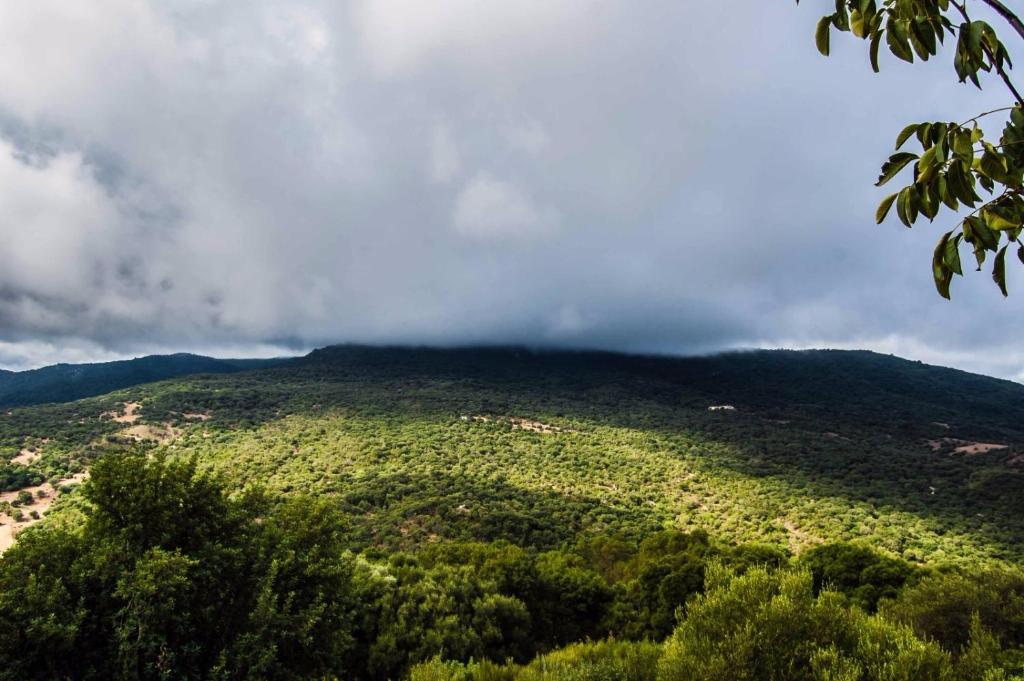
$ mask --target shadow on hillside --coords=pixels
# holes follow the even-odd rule
[[[611,508],[597,499],[584,496],[568,496],[559,492],[528,490],[500,479],[478,478],[471,475],[434,471],[428,474],[371,474],[338,486],[342,509],[352,518],[353,537],[357,546],[399,550],[422,548],[423,543],[442,539],[484,541],[506,540],[524,546],[553,548],[573,540],[582,532],[599,532],[637,539],[665,528],[648,508]]]
[[[348,413],[369,419],[451,421],[470,415],[514,416],[585,428],[593,424],[646,431],[666,439],[706,440],[728,445],[729,455],[718,454],[706,464],[754,477],[778,477],[816,497],[834,496],[879,507],[887,506],[938,520],[947,528],[968,531],[1003,544],[1024,539],[1022,479],[1018,471],[999,464],[1003,454],[966,457],[932,453],[922,441],[942,435],[1015,444],[1024,442],[1024,386],[867,353],[751,353],[682,360],[587,353],[534,353],[513,349],[447,351],[334,348],[288,366],[236,375],[196,377],[132,389],[145,400],[146,419],[161,422],[188,410],[212,413],[204,429],[252,428],[294,414]],[[494,494],[490,486],[464,490],[465,480],[448,478],[430,490],[451,502],[442,508],[415,508],[424,491],[407,488],[399,477],[376,483],[402,503],[409,504],[409,533],[418,537],[444,533],[446,522],[465,529],[472,524],[450,509],[465,503],[455,497]],[[561,495],[518,501],[523,491],[514,488],[494,507],[509,515],[508,528],[495,518],[495,526],[517,538],[567,500]],[[709,405],[735,405],[736,412],[708,412]],[[482,524],[473,531],[487,534]],[[545,511],[532,516],[534,506]]]

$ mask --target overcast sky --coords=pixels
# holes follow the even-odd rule
[[[983,94],[955,82],[949,51],[923,67],[884,57],[882,75],[871,74],[864,43],[835,37],[833,58],[819,57],[813,43],[814,24],[829,2],[650,0],[352,0],[33,0],[0,3],[0,366],[14,368],[184,350],[224,355],[290,354],[333,342],[460,344],[498,342],[685,354],[740,347],[862,347],[1008,377],[1024,377],[1024,277],[1012,266],[1008,301],[982,272],[955,281],[953,302],[938,298],[930,279],[930,253],[937,236],[956,221],[948,214],[908,231],[895,222],[873,225],[873,210],[884,193],[871,184],[906,121],[962,119],[1007,101],[995,82]]]

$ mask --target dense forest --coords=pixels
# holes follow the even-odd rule
[[[17,542],[0,557],[0,679],[1005,679],[1024,672],[1024,555],[1020,465],[1024,460],[1024,386],[870,353],[831,352],[756,352],[687,359],[530,351],[514,348],[443,350],[334,347],[269,368],[156,382],[70,403],[18,408],[0,413],[4,520],[18,529]]]

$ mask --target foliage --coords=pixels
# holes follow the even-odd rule
[[[655,677],[661,646],[648,642],[630,642],[607,640],[572,645],[538,657],[527,665],[499,665],[487,661],[466,663],[448,662],[437,659],[415,666],[411,671],[410,681],[647,681]]]
[[[438,658],[412,667],[410,678],[414,681],[458,681],[588,679],[684,681],[716,680],[798,681],[802,679],[866,681],[929,680],[966,681],[1008,679],[1010,657],[976,615],[970,618],[962,633],[968,643],[957,659],[935,642],[918,636],[905,624],[849,606],[840,594],[826,590],[815,595],[812,575],[805,569],[751,568],[741,575],[717,563],[709,566],[707,592],[694,600],[672,635],[662,644],[613,640],[577,644],[537,657],[527,665],[485,661],[460,662]]]
[[[812,575],[806,571],[770,571],[760,567],[737,577],[717,565],[710,570],[708,592],[691,603],[686,617],[667,642],[660,664],[659,679],[695,681],[754,679],[796,681],[803,679],[839,678],[876,679],[950,679],[948,657],[937,645],[917,639],[908,628],[843,607],[840,599],[827,590],[814,597]]]
[[[868,674],[878,659],[943,660],[942,673],[968,678],[1019,671],[1018,569],[1024,528],[1019,468],[1024,389],[1017,385],[865,353],[748,353],[682,361],[591,353],[534,353],[513,349],[443,351],[331,348],[292,363],[255,372],[181,378],[73,403],[0,411],[0,445],[13,455],[31,445],[42,455],[25,469],[54,481],[88,468],[89,482],[59,498],[53,511],[0,558],[0,678],[308,678],[399,679],[410,673],[479,678],[651,678],[667,637],[675,662],[701,631],[753,664],[772,651],[727,623],[794,637],[762,664],[776,670],[804,660],[826,678]],[[135,443],[105,413],[128,402],[141,403],[139,426],[174,430],[165,442]],[[967,456],[956,451],[957,439],[1007,444],[1007,449]],[[788,611],[771,608],[797,573],[811,586],[787,587]],[[706,623],[710,603],[721,603],[732,619]],[[746,601],[728,585],[761,584]],[[701,647],[700,659],[714,660],[724,651]],[[735,413],[708,412],[714,404],[734,404]],[[969,396],[950,406],[951,392]]]
[[[37,471],[33,470],[21,465],[5,463],[0,462],[0,492],[19,490],[26,487],[40,484],[43,480],[43,476]]]
[[[1003,647],[1016,648],[1024,646],[1024,578],[1016,571],[986,570],[969,576],[956,572],[938,572],[924,576],[918,583],[903,592],[899,599],[884,604],[882,610],[888,618],[908,624],[921,636],[937,641],[948,650],[958,653],[969,645],[972,618],[980,617],[980,623]]]
[[[27,531],[0,562],[0,679],[193,679],[222,678],[307,679],[328,674],[341,675],[350,643],[350,569],[340,541],[340,520],[316,501],[289,502],[264,519],[259,513],[260,499],[250,496],[231,501],[216,480],[197,472],[194,463],[149,459],[143,455],[111,455],[98,462],[84,491],[90,503],[87,522],[80,534],[57,528]],[[138,516],[124,514],[126,508],[146,511]]]
[[[874,611],[881,598],[893,598],[914,573],[913,567],[905,561],[883,555],[869,548],[850,544],[840,543],[822,545],[811,549],[802,554],[799,563],[812,572],[816,592],[826,587],[848,596],[854,604],[868,611]]]
[[[1019,240],[1024,222],[1024,100],[1008,75],[1012,65],[1009,52],[989,23],[972,17],[964,0],[836,0],[835,12],[819,20],[815,38],[819,52],[829,55],[831,29],[849,33],[868,42],[871,67],[879,72],[879,53],[883,38],[889,53],[911,64],[916,56],[923,62],[938,54],[947,37],[956,38],[953,65],[958,79],[981,88],[980,71],[999,75],[1014,100],[1012,105],[979,114],[963,122],[938,121],[908,124],[896,138],[896,152],[884,163],[876,186],[884,185],[913,163],[911,183],[882,200],[875,218],[881,224],[894,205],[900,221],[909,228],[922,216],[934,220],[944,206],[956,214],[963,206],[972,210],[940,238],[933,255],[933,275],[939,293],[948,299],[952,276],[962,274],[959,247],[965,242],[973,251],[980,271],[988,253],[994,253],[992,275],[1003,294],[1007,295],[1005,261],[1008,249],[1016,247],[1019,258],[1024,262],[1024,245]],[[1000,0],[983,0],[1023,38],[1024,23]],[[1008,116],[999,138],[987,138],[978,121],[999,112]],[[914,137],[921,147],[921,154],[899,150]]]

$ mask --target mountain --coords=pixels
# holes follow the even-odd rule
[[[580,678],[737,678],[729,664],[752,670],[822,670],[821,678],[889,678],[858,670],[900,669],[904,678],[981,678],[1024,648],[1024,385],[863,351],[760,351],[685,358],[501,348],[441,349],[336,345],[278,365],[227,373],[210,371],[141,384],[73,402],[12,408],[0,413],[0,472],[0,540],[25,530],[0,561],[0,667],[33,678],[122,678],[125,661],[164,660],[160,673],[214,669],[239,678],[259,667],[261,678]],[[718,675],[691,672],[712,655],[686,646],[718,646],[714,655],[769,655],[746,662],[730,656]],[[955,676],[950,665],[980,635],[969,613],[989,632]],[[528,663],[535,655],[546,655],[531,667],[496,670],[480,661]],[[684,670],[672,675],[659,656]]]
[[[0,370],[0,407],[17,406],[55,402],[65,402],[101,394],[129,386],[176,377],[199,373],[222,374],[275,365],[282,360],[249,360],[217,359],[192,354],[180,353],[169,355],[155,355],[128,360],[87,364],[60,364],[19,372]]]
[[[686,358],[500,348],[431,349],[334,346],[282,364],[246,372],[219,360],[178,356],[139,361],[204,373],[135,386],[90,400],[18,410],[0,419],[0,445],[13,453],[46,439],[38,469],[49,478],[83,467],[126,434],[195,455],[239,486],[261,484],[277,494],[303,491],[335,495],[355,514],[352,523],[364,542],[396,549],[414,546],[429,536],[498,539],[551,546],[598,527],[630,535],[682,522],[742,541],[764,541],[798,550],[819,540],[864,538],[913,559],[1024,558],[1024,500],[1019,453],[1024,452],[1024,385],[868,352],[830,351],[759,351]],[[124,410],[127,403],[139,409],[121,421],[99,416]],[[154,380],[158,374],[138,371],[135,380]]]

